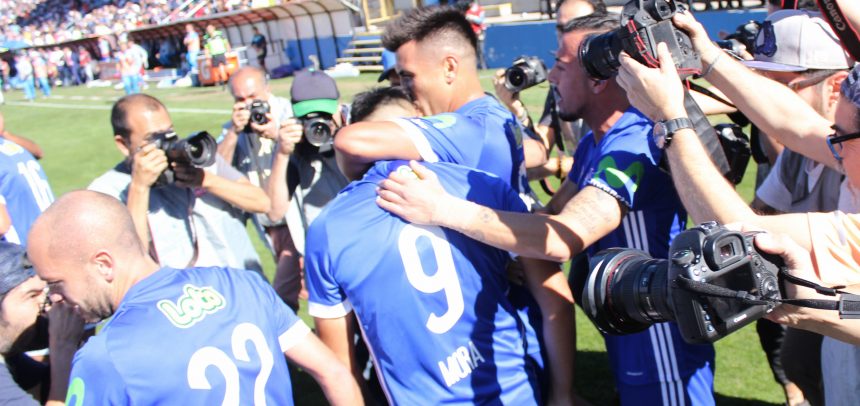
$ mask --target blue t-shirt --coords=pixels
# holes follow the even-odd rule
[[[281,301],[268,283],[258,274],[241,270],[214,267],[183,269],[163,268],[134,285],[126,294],[115,313],[98,335],[92,337],[74,357],[66,405],[148,404],[175,405],[262,404],[292,405],[292,398],[289,374],[283,353],[310,333],[309,328]]]
[[[13,142],[0,137],[0,195],[5,205],[11,221],[11,227],[3,237],[7,241],[23,245],[27,245],[27,236],[30,228],[36,219],[54,200],[54,196],[45,174],[37,160],[27,150]]]
[[[330,203],[309,229],[306,258],[310,315],[321,318],[340,318],[354,311],[369,345],[389,400],[394,404],[412,404],[475,403],[532,404],[539,400],[538,390],[533,386],[534,374],[528,361],[522,322],[506,298],[508,283],[505,270],[510,258],[508,253],[473,240],[461,234],[437,227],[412,225],[378,207],[375,202],[377,184],[395,170],[411,173],[405,161],[376,162],[361,181],[353,182]],[[434,172],[449,193],[496,209],[525,212],[524,204],[503,180],[486,173],[447,163],[426,164]]]
[[[395,120],[410,136],[424,160],[428,162],[449,162],[484,171],[498,176],[519,193],[525,194],[530,191],[526,175],[522,140],[523,129],[513,114],[498,102],[494,97],[487,95],[462,106],[453,113],[445,113],[427,117]]]
[[[675,189],[670,175],[659,168],[662,152],[653,141],[651,121],[631,106],[606,133],[599,143],[595,144],[594,133],[590,132],[582,139],[574,155],[574,163],[568,179],[577,183],[580,189],[593,185],[616,198],[628,210],[620,226],[588,248],[589,256],[610,247],[623,247],[643,250],[655,258],[666,259],[671,240],[686,227],[687,215]],[[624,336],[606,336],[607,350],[618,382],[631,385],[655,384],[661,381],[668,389],[683,392],[683,388],[669,388],[665,382],[688,377],[700,369],[713,367],[714,351],[712,345],[692,345],[683,341],[675,323],[667,323],[666,328],[658,324],[643,332]],[[655,401],[639,399],[642,404]]]

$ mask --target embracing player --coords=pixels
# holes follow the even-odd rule
[[[510,286],[506,276],[506,268],[511,259],[507,252],[479,243],[461,234],[434,227],[412,225],[382,210],[375,204],[377,183],[394,171],[410,171],[405,161],[383,161],[374,165],[361,181],[354,182],[337,196],[310,227],[306,257],[310,314],[314,316],[320,337],[345,362],[356,368],[352,359],[352,325],[356,317],[368,344],[388,399],[393,404],[437,404],[463,402],[485,403],[499,401],[504,404],[535,404],[547,399],[568,403],[571,393],[572,356],[570,334],[572,326],[572,301],[569,290],[553,293],[566,300],[567,306],[543,307],[545,323],[564,321],[568,329],[546,339],[551,381],[549,394],[541,392],[523,323],[505,294]],[[480,203],[506,210],[525,211],[525,205],[505,181],[487,173],[447,163],[427,164],[452,192]],[[526,271],[539,276],[529,279],[528,287],[533,291],[564,277],[556,263],[522,259]]]
[[[290,377],[284,355],[315,377],[332,404],[362,404],[358,387],[349,372],[277,296],[272,288],[257,273],[223,268],[162,269],[145,253],[127,209],[111,196],[89,191],[80,191],[67,194],[46,210],[33,226],[28,253],[40,277],[49,284],[52,298],[78,306],[88,320],[112,319],[75,356],[66,403],[70,405],[141,404],[212,405],[265,404],[292,405]]]

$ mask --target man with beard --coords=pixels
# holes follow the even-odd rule
[[[597,13],[571,20],[562,27],[561,43],[549,81],[556,87],[561,118],[565,120],[583,119],[591,130],[578,145],[570,175],[548,205],[549,215],[536,215],[496,210],[454,197],[443,189],[432,172],[414,162],[411,166],[418,179],[395,173],[381,184],[379,205],[411,223],[441,226],[462,233],[487,244],[527,257],[566,261],[584,251],[590,256],[609,247],[623,247],[643,250],[656,258],[667,258],[670,240],[685,228],[687,215],[668,175],[659,168],[661,153],[651,136],[653,123],[628,102],[626,94],[614,79],[598,80],[589,77],[578,57],[579,46],[589,35],[602,33],[618,27],[618,15]],[[644,332],[621,336],[604,336],[621,404],[704,405],[714,404],[713,389],[714,350],[711,345],[691,345],[682,340],[676,323],[656,323]],[[574,265],[570,269],[575,286],[586,277],[587,271]]]

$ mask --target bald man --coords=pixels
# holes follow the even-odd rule
[[[283,303],[260,275],[223,267],[177,269],[161,267],[148,256],[137,235],[134,223],[123,205],[110,196],[90,191],[74,191],[60,198],[34,223],[28,254],[39,276],[47,282],[53,298],[77,306],[85,317],[91,320],[112,319],[75,355],[66,404],[249,404],[292,404],[289,372],[283,355],[316,378],[331,404],[361,404],[359,389],[348,371],[293,312]]]
[[[269,182],[272,172],[272,164],[277,148],[286,149],[290,154],[301,136],[302,126],[292,119],[293,115],[292,106],[288,99],[273,95],[269,86],[265,72],[257,67],[246,66],[237,71],[230,79],[230,90],[234,100],[231,119],[223,125],[218,148],[218,153],[235,168],[244,174],[253,184],[262,188],[271,196]],[[272,219],[264,212],[252,217],[258,234],[273,254],[277,267],[275,281],[275,288],[279,295],[294,311],[298,311],[301,286],[299,255],[288,230],[284,216]],[[251,108],[254,103],[260,105],[264,101],[269,107],[265,117],[265,123],[253,122],[251,118]]]

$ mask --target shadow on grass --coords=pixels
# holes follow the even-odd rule
[[[780,404],[772,403],[760,400],[745,399],[723,395],[716,393],[716,404],[722,406],[776,406]]]

